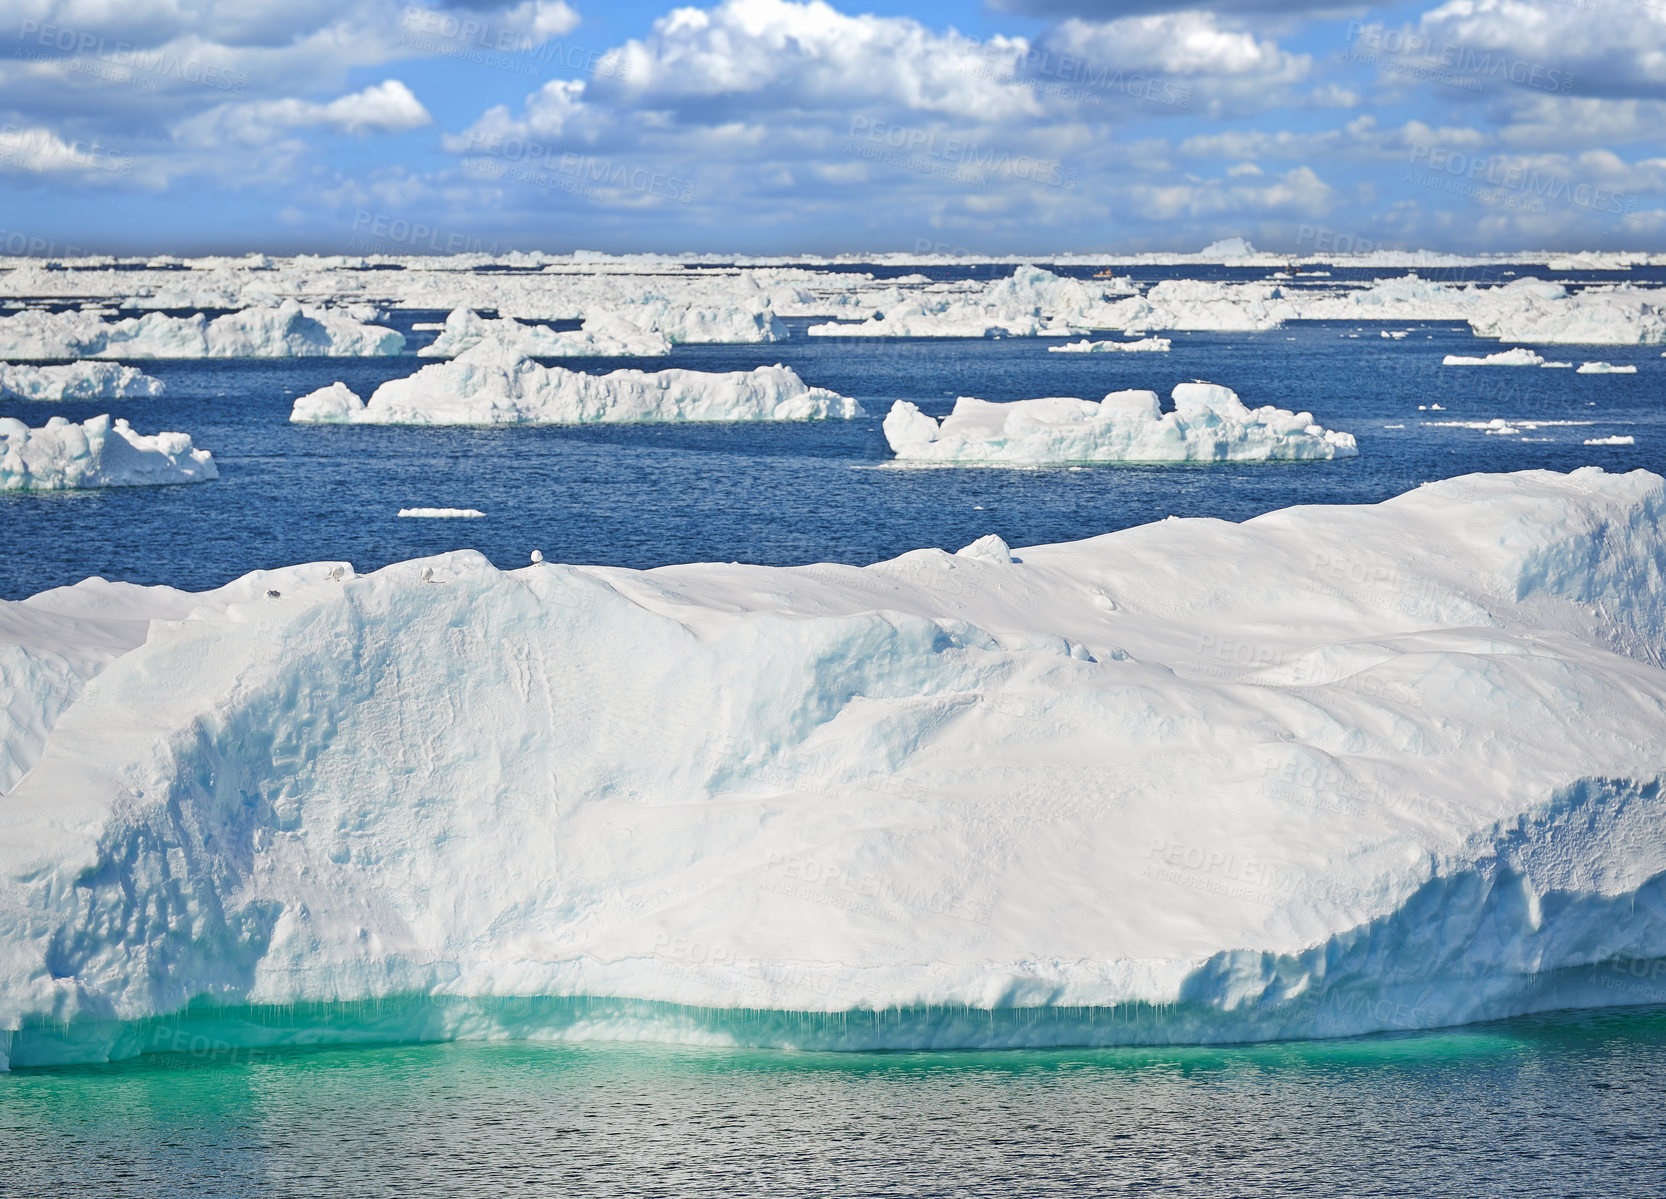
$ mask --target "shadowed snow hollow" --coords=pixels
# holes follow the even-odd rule
[[[93,581],[0,606],[8,790],[0,801],[0,1046],[16,1065],[137,1054],[207,1010],[251,1041],[496,1035],[649,1036],[832,1047],[1238,1040],[1433,1026],[1547,1008],[1666,1000],[1666,671],[1666,481],[1587,470],[1449,479],[1377,506],[1292,508],[1240,524],[1175,519],[1078,543],[1013,550],[990,536],[957,555],[923,549],[871,567],[692,565],[645,571],[540,565],[504,572],[466,551],[358,575],[331,563],[268,572],[201,595]]]
[[[1334,459],[1358,455],[1353,435],[1326,430],[1315,423],[1312,415],[1269,407],[1249,410],[1228,387],[1190,382],[1173,388],[1174,411],[1162,413],[1156,392],[1141,390],[1113,392],[1098,403],[1064,396],[1002,403],[960,397],[951,414],[939,422],[908,401],[897,401],[883,422],[884,435],[898,459],[919,462],[1022,465],[1079,462],[1188,462]]]

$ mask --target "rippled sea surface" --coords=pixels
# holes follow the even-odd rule
[[[1637,1196],[1666,1194],[1666,1013],[1613,1012],[1518,1021],[1412,1036],[1230,1048],[977,1053],[811,1054],[634,1045],[477,1043],[262,1053],[256,1061],[173,1054],[113,1066],[15,1072],[0,1078],[0,1194],[11,1196],[668,1196],[1056,1196],[1073,1195],[1372,1196]]]

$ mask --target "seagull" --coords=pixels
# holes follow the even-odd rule
[[[541,564],[544,560],[544,556],[541,550],[534,549],[531,553],[530,557],[533,564]]]

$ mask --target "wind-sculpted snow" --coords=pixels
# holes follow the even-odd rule
[[[1174,411],[1162,412],[1156,392],[1141,390],[1112,392],[1099,403],[1065,396],[1001,403],[961,396],[950,415],[938,422],[908,401],[897,401],[883,423],[885,436],[898,459],[922,462],[1015,465],[1097,462],[1109,463],[1249,461],[1327,459],[1356,456],[1358,447],[1352,434],[1326,430],[1315,423],[1312,415],[1265,406],[1251,411],[1230,388],[1194,382],[1173,388]]]
[[[126,420],[101,415],[78,424],[61,417],[52,417],[44,427],[32,429],[17,419],[0,417],[0,492],[122,487],[211,481],[219,476],[209,451],[195,449],[188,433],[164,432],[148,436],[136,433]]]
[[[538,364],[486,341],[447,363],[429,365],[411,376],[382,383],[366,402],[340,382],[296,399],[290,419],[295,422],[445,425],[559,424],[622,422],[801,420],[856,417],[863,414],[857,402],[827,390],[807,386],[795,372],[781,364],[725,374],[673,369],[654,373],[626,369],[598,376]]]
[[[662,333],[643,333],[635,327],[587,323],[582,331],[557,332],[543,325],[528,325],[510,318],[491,319],[482,317],[470,310],[458,309],[449,314],[440,334],[433,343],[419,351],[420,356],[454,357],[485,342],[493,342],[504,351],[525,357],[619,356],[662,356],[670,353],[671,343]]]
[[[95,581],[0,607],[0,638],[29,669],[0,672],[9,778],[0,868],[0,1045],[15,1066],[128,1055],[201,1025],[236,1043],[485,1035],[637,1037],[849,1048],[1240,1040],[1433,1026],[1551,1008],[1661,1002],[1666,989],[1666,803],[1659,786],[1666,732],[1666,481],[1589,469],[1450,479],[1377,506],[1293,508],[1243,523],[1174,519],[1078,543],[1011,550],[991,536],[959,556],[925,549],[871,567],[692,565],[648,571],[540,565],[504,572],[466,551],[362,575],[328,563],[262,574],[200,596]]]
[[[64,365],[38,366],[0,362],[0,397],[42,401],[147,398],[161,395],[165,389],[162,381],[143,373],[137,368],[106,362],[81,361]]]
[[[405,338],[395,330],[364,324],[343,312],[305,307],[290,300],[277,307],[248,309],[209,319],[201,313],[188,317],[172,317],[158,312],[108,323],[92,313],[69,311],[53,313],[32,310],[0,318],[0,357],[34,359],[87,358],[180,358],[229,357],[382,356],[400,353]]]

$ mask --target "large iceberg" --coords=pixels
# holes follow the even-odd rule
[[[1292,508],[1242,523],[1176,519],[1072,544],[1010,549],[991,536],[958,555],[923,549],[870,567],[695,564],[649,571],[542,564],[506,572],[465,551],[357,575],[343,563],[265,572],[203,595],[93,580],[1,606],[0,1059],[17,1066],[131,1056],[210,1028],[220,1044],[505,1035],[640,1037],[833,1048],[1234,1041],[1438,1026],[1539,1010],[1666,1001],[1666,668],[1666,480],[1589,469],[1448,479],[1379,505]]]
[[[293,422],[446,425],[567,424],[602,422],[800,420],[856,417],[864,414],[857,402],[824,389],[807,386],[795,372],[781,364],[725,374],[676,369],[657,372],[621,370],[598,376],[539,364],[486,341],[449,362],[427,366],[411,376],[382,383],[366,402],[340,382],[296,399],[290,416]]]
[[[42,428],[32,429],[18,419],[0,417],[0,491],[32,491],[115,487],[201,482],[217,479],[218,473],[209,451],[196,449],[189,434],[169,431],[147,436],[135,432],[127,421],[100,414],[80,424],[55,416]]]
[[[363,323],[348,313],[287,301],[276,307],[248,309],[209,319],[201,313],[175,318],[159,312],[108,323],[93,313],[75,311],[49,312],[30,310],[0,319],[0,358],[47,359],[77,358],[332,357],[397,355],[404,347],[404,336],[393,329]]]
[[[487,319],[466,308],[450,312],[436,341],[419,351],[419,356],[454,357],[490,340],[506,351],[524,357],[625,356],[662,356],[670,353],[671,343],[662,333],[646,331],[616,322],[587,322],[581,331],[558,332],[542,325],[529,325],[510,318]]]
[[[33,400],[74,400],[148,398],[160,395],[165,391],[163,382],[132,367],[106,362],[79,361],[63,365],[37,366],[0,362],[0,397]]]
[[[1113,463],[1249,461],[1332,459],[1357,455],[1356,439],[1350,434],[1323,429],[1308,412],[1297,413],[1268,406],[1249,410],[1231,389],[1206,383],[1186,383],[1173,388],[1174,411],[1163,413],[1156,393],[1145,389],[1114,392],[1097,402],[1068,397],[1053,397],[1002,403],[959,397],[951,414],[939,422],[908,401],[897,401],[883,422],[884,435],[898,459],[922,462],[1021,465],[1094,462]]]

